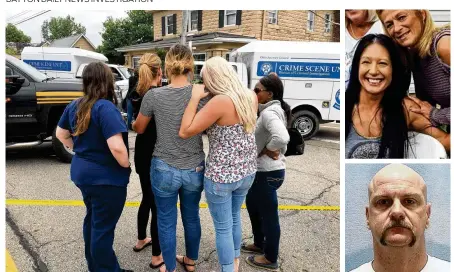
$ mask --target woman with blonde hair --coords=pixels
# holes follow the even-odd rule
[[[203,187],[204,162],[205,158],[201,133],[189,139],[181,139],[178,134],[184,111],[191,97],[193,87],[189,81],[192,75],[194,67],[194,61],[191,50],[184,45],[176,44],[168,52],[165,59],[165,67],[166,75],[170,80],[170,84],[147,92],[143,99],[137,119],[133,124],[133,129],[139,134],[144,133],[150,121],[154,119],[156,123],[157,138],[150,170],[152,185],[158,216],[159,239],[163,257],[167,271],[176,271],[176,239],[177,209],[178,195],[180,199],[180,208],[184,229],[186,252],[186,257],[179,256],[178,261],[184,264],[187,271],[194,271],[195,262],[198,258],[201,234],[201,229],[199,213],[199,204]]]
[[[143,134],[139,134],[136,136],[134,160],[136,172],[139,176],[142,192],[142,200],[138,212],[137,220],[138,236],[138,240],[133,249],[136,253],[142,250],[147,246],[152,245],[152,259],[149,265],[152,269],[160,268],[164,264],[161,252],[158,233],[157,214],[154,195],[152,191],[150,173],[151,161],[156,142],[156,125],[153,118],[146,128]],[[147,53],[139,60],[138,79],[137,85],[130,95],[131,102],[133,106],[134,117],[137,119],[144,96],[149,92],[161,85],[161,79],[162,75],[160,58],[155,54]],[[146,232],[150,211],[152,215],[150,230],[151,238],[147,238]],[[165,272],[165,266],[160,269]]]
[[[114,93],[114,79],[111,70],[100,61],[88,64],[82,75],[84,96],[68,105],[63,113],[56,130],[56,137],[66,146],[73,149],[75,154],[72,160],[70,173],[71,179],[81,191],[86,209],[86,214],[83,225],[83,234],[85,245],[85,256],[89,271],[103,271],[107,272],[130,271],[121,269],[113,248],[114,236],[116,225],[121,215],[126,199],[128,182],[131,170],[128,155],[127,135],[128,131],[125,123],[116,105],[116,97]]]
[[[436,27],[428,10],[377,10],[377,13],[382,23],[387,35],[391,37],[397,44],[406,49],[409,54],[409,61],[414,80],[416,96],[413,100],[418,104],[420,108],[411,108],[413,112],[421,114],[430,121],[433,126],[447,125],[446,129],[449,133],[450,116],[450,26]]]
[[[345,50],[346,76],[345,78],[347,86],[350,76],[351,65],[356,46],[360,39],[368,34],[376,33],[379,34],[384,33],[380,22],[374,10],[356,10],[346,9],[345,12],[345,21],[346,25],[345,38]]]
[[[192,90],[192,96],[184,114],[179,133],[180,137],[187,139],[202,132],[207,130],[210,148],[206,166],[204,182],[205,193],[216,232],[216,245],[221,271],[225,272],[238,271],[241,241],[241,225],[240,210],[247,193],[253,182],[257,168],[257,150],[254,133],[257,115],[257,98],[253,92],[245,87],[240,81],[236,73],[226,60],[220,57],[213,57],[207,61],[201,72],[202,79],[205,85],[195,85]],[[211,93],[214,97],[197,113],[197,108],[199,101]],[[208,92],[204,92],[206,85]]]

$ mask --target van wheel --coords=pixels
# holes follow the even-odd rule
[[[301,134],[305,140],[307,140],[311,138],[318,132],[319,128],[319,120],[317,116],[312,112],[307,110],[297,111],[293,116],[293,118],[292,127],[297,129]]]
[[[56,129],[55,127],[52,137],[52,143],[53,149],[56,155],[62,162],[69,163],[72,161],[72,158],[74,154],[74,152],[66,147],[61,142],[56,136]]]

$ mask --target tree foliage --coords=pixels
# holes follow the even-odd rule
[[[8,23],[5,30],[6,38],[6,42],[26,43],[30,43],[31,41],[31,37],[27,36],[23,31],[17,28],[17,27],[10,23]]]
[[[126,46],[149,42],[153,41],[153,18],[151,13],[141,10],[133,10],[131,11],[127,11],[127,17],[116,19],[109,17],[103,23],[103,30],[101,34],[102,38],[102,44],[97,48],[97,52],[104,54],[112,63],[124,64],[124,59],[123,54],[114,50],[117,48]]]
[[[42,36],[44,40],[50,42],[54,40],[63,38],[79,34],[86,34],[86,28],[82,24],[75,22],[75,19],[69,15],[65,17],[53,17],[48,20],[44,21],[41,27]]]
[[[18,55],[18,54],[17,50],[13,48],[8,48],[8,46],[5,50],[6,54],[13,55]]]

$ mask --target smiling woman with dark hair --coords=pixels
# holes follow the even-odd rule
[[[409,153],[408,131],[416,131],[430,135],[438,140],[448,152],[450,148],[450,135],[432,126],[430,121],[421,114],[414,113],[411,109],[420,107],[407,95],[410,79],[410,75],[406,70],[401,57],[400,51],[391,38],[381,34],[369,34],[360,41],[353,58],[350,81],[346,93],[346,158],[406,158]]]

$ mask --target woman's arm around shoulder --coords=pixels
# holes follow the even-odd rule
[[[448,153],[450,150],[450,134],[449,134],[438,128],[433,126],[432,125],[429,119],[420,114],[412,112],[410,109],[413,107],[419,107],[419,105],[409,98],[404,98],[403,104],[405,111],[407,119],[408,128],[411,130],[426,134],[431,136],[438,140],[445,148]]]
[[[226,113],[228,108],[233,106],[233,104],[229,97],[224,95],[217,95],[212,98],[208,101],[206,105],[197,112],[197,107],[201,98],[193,95],[185,111],[180,128],[179,135],[181,138],[186,139],[199,134],[204,131],[219,120]]]

